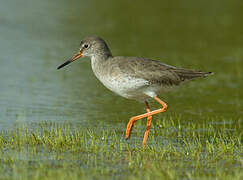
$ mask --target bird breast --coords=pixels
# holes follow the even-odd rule
[[[91,61],[92,69],[96,77],[101,81],[103,85],[109,89],[117,94],[126,98],[133,99],[140,96],[144,96],[143,88],[147,86],[150,83],[146,80],[141,78],[137,78],[131,77],[121,71],[117,68],[113,68],[110,66],[102,67],[102,65],[98,63],[93,58]]]

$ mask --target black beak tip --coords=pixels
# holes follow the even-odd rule
[[[67,61],[59,66],[58,65],[57,70],[61,69],[63,67],[72,62],[72,61],[69,60]]]
[[[63,66],[61,65],[57,67],[57,70],[61,69]]]

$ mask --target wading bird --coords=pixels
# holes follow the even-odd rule
[[[159,61],[139,57],[135,57],[113,56],[106,42],[101,38],[97,36],[88,36],[81,41],[79,52],[73,57],[62,64],[56,69],[59,69],[76,60],[82,57],[90,57],[92,69],[96,77],[109,89],[119,95],[126,98],[145,102],[147,113],[135,116],[130,119],[127,125],[126,132],[126,139],[129,138],[133,127],[136,121],[147,117],[147,125],[143,141],[143,145],[146,145],[153,115],[166,111],[168,107],[166,103],[156,96],[168,89],[179,85],[184,82],[198,78],[205,77],[213,73],[210,72],[205,72],[179,68],[165,64]],[[162,107],[151,112],[147,99],[152,98],[159,103]]]

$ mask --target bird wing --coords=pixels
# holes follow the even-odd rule
[[[179,68],[165,64],[159,61],[144,58],[130,57],[117,57],[117,65],[118,65],[121,72],[135,78],[141,78],[146,80],[151,84],[157,84],[157,83],[170,86],[173,85],[177,85],[184,81],[186,81],[201,77],[204,77],[212,73],[210,72],[206,72],[191,70],[180,68]]]

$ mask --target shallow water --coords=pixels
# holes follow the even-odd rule
[[[76,1],[36,1],[24,0],[2,1],[0,8],[0,47],[1,51],[0,82],[0,129],[8,129],[18,124],[43,121],[68,122],[83,126],[97,126],[98,122],[103,122],[109,127],[118,127],[125,130],[126,124],[130,117],[145,111],[143,104],[122,98],[107,90],[95,77],[92,72],[89,59],[85,58],[57,71],[56,67],[61,64],[78,50],[81,39],[87,35],[94,34],[102,36],[108,43],[114,55],[139,56],[153,58],[175,66],[216,72],[214,76],[192,82],[174,91],[160,96],[169,104],[168,116],[180,115],[183,122],[194,121],[202,122],[214,117],[221,117],[231,123],[243,116],[243,85],[242,81],[243,53],[242,37],[243,25],[241,21],[243,17],[242,7],[234,1],[205,1],[197,2],[190,0],[187,4],[158,2],[150,6],[137,0],[132,3],[128,1],[88,1],[84,2]],[[157,103],[152,103],[153,108],[159,107]],[[212,122],[217,125],[221,122]],[[164,116],[160,114],[157,118]]]

